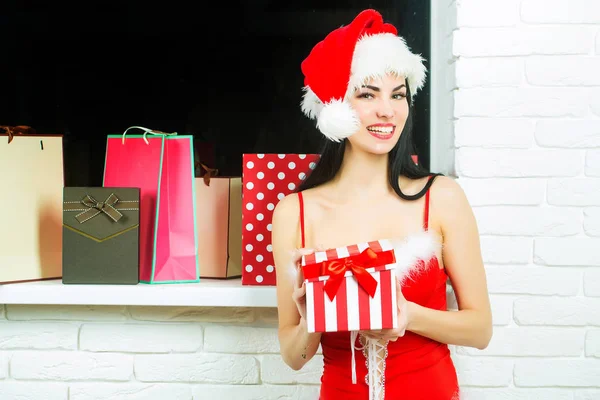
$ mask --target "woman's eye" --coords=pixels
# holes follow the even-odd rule
[[[367,92],[363,92],[365,93],[359,93],[357,97],[362,99],[362,98],[366,99],[370,99],[375,98],[375,95],[371,93]],[[400,100],[406,97],[406,93],[396,93],[392,95],[392,97],[393,99]]]

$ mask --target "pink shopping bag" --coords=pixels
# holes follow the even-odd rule
[[[162,132],[136,126],[127,128],[123,135],[108,135],[103,186],[108,187],[136,187],[140,189],[140,282],[149,284],[199,282],[199,269],[197,255],[197,235],[195,211],[193,136]],[[131,129],[142,129],[143,135],[126,134]]]

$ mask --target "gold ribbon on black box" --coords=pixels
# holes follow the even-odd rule
[[[75,212],[80,211],[81,213],[75,216],[79,223],[83,223],[93,218],[102,213],[110,217],[114,222],[118,222],[123,215],[119,210],[126,211],[132,210],[136,212],[139,208],[139,201],[120,201],[114,193],[111,193],[104,201],[100,202],[88,194],[79,201],[72,201],[64,202],[64,211],[71,211]]]

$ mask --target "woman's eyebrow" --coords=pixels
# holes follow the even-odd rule
[[[378,92],[381,90],[378,87],[370,85],[363,85],[360,87],[370,89],[374,91]]]
[[[360,87],[365,88],[378,92],[380,91],[380,88],[370,85],[363,85]],[[394,92],[406,87],[406,85],[405,84],[401,84],[393,89],[392,92]]]

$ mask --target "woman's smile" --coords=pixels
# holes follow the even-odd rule
[[[388,123],[382,123],[378,124],[370,125],[366,128],[369,134],[378,139],[384,140],[388,140],[392,138],[394,134],[395,129],[395,125]]]

